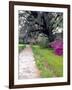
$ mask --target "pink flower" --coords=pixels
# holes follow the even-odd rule
[[[63,48],[56,48],[54,51],[56,55],[63,55]]]
[[[61,40],[56,40],[52,42],[51,43],[51,47],[55,49],[54,50],[55,54],[59,55],[63,55],[63,41]]]

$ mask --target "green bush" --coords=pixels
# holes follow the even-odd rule
[[[19,38],[19,44],[24,44],[24,42],[23,38]]]
[[[37,43],[41,46],[39,47],[46,48],[48,47],[49,40],[48,42],[48,37],[44,35],[43,35],[39,37],[39,42]]]

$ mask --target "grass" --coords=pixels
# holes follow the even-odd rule
[[[19,53],[27,46],[24,44],[20,44],[18,45]]]
[[[41,47],[37,45],[33,45],[32,47],[34,55],[36,62],[36,64],[40,71],[41,75],[41,77],[45,78],[48,77],[62,77],[63,75],[63,56],[59,56],[54,54],[53,50],[49,48],[50,49],[46,48],[39,48]]]

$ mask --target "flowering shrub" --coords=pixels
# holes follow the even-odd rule
[[[50,43],[52,44],[50,44],[53,49],[54,49],[55,54],[59,55],[63,55],[63,41],[61,40],[56,40],[52,42]]]

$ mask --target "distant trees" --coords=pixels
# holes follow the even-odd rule
[[[43,33],[48,38],[49,42],[55,41],[54,40],[56,36],[56,33],[61,33],[62,36],[63,32],[63,29],[62,31],[63,27],[63,13],[55,12],[47,12],[33,11],[26,11],[20,10],[19,13],[18,17],[19,15],[19,36],[20,40],[21,38],[25,41],[23,42],[28,42],[32,40],[32,38],[35,39],[37,39],[39,35],[39,34]]]

